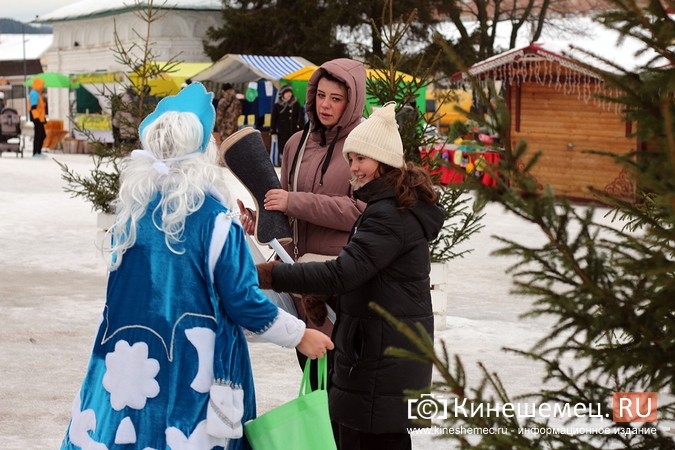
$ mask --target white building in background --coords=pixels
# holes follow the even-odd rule
[[[53,43],[45,56],[48,62],[45,70],[68,74],[123,71],[128,70],[114,56],[115,30],[123,48],[130,49],[134,44],[140,46],[149,25],[139,16],[138,8],[147,8],[147,0],[81,0],[39,17],[35,22],[48,24],[53,27]],[[153,2],[157,20],[151,24],[150,31],[154,61],[167,61],[173,58],[184,62],[211,63],[210,59],[203,51],[202,41],[206,36],[206,30],[212,26],[221,26],[222,0],[163,0]],[[69,113],[69,93],[67,89],[49,89],[50,117],[67,118]]]

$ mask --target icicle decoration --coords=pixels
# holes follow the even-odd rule
[[[616,97],[621,93],[618,89],[605,87],[602,79],[596,74],[570,59],[541,49],[534,45],[527,48],[509,51],[489,58],[475,65],[469,69],[469,74],[478,78],[481,86],[487,89],[487,80],[500,80],[509,85],[530,82],[544,86],[553,87],[557,92],[561,92],[565,95],[574,95],[586,104],[591,103],[607,111],[613,107],[616,113],[620,112],[620,104],[596,97],[600,94],[610,97]],[[459,84],[466,89],[471,89],[465,74]]]

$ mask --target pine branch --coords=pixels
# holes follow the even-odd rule
[[[157,63],[153,48],[151,25],[165,15],[153,6],[153,1],[143,2],[136,0],[134,14],[146,25],[143,35],[134,28],[133,32],[138,40],[125,44],[121,39],[114,21],[114,43],[113,54],[116,62],[129,70],[125,74],[127,90],[133,93],[134,101],[130,102],[122,101],[118,95],[109,88],[104,86],[100,94],[109,100],[113,110],[123,112],[120,126],[133,129],[137,129],[143,118],[154,110],[155,104],[150,98],[150,80],[174,71],[180,62],[177,55],[162,63]],[[119,189],[120,163],[130,152],[135,147],[133,143],[115,143],[111,145],[95,139],[90,130],[78,128],[92,144],[93,150],[91,156],[95,167],[86,175],[79,174],[57,160],[62,172],[62,177],[66,184],[63,190],[75,197],[80,197],[91,203],[92,209],[99,212],[111,214],[115,212],[115,203]]]

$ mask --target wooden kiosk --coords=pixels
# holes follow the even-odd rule
[[[618,105],[597,98],[596,94],[616,94],[606,90],[601,79],[571,58],[547,50],[536,43],[526,47],[508,51],[476,64],[469,69],[469,73],[479,79],[489,79],[502,82],[502,88],[511,119],[509,135],[505,137],[514,147],[522,140],[527,142],[529,152],[541,151],[542,155],[533,171],[540,186],[551,185],[556,195],[577,199],[595,199],[588,186],[633,200],[636,190],[634,181],[630,180],[620,166],[605,156],[584,153],[592,150],[623,154],[638,149],[637,137],[632,137],[634,124],[625,121]]]

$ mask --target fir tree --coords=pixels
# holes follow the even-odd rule
[[[540,190],[528,171],[537,163],[538,156],[527,156],[525,141],[512,148],[508,141],[498,171],[509,176],[495,189],[473,184],[481,200],[499,203],[511,213],[535,225],[545,238],[544,244],[520,243],[506,236],[498,237],[503,245],[495,254],[517,258],[511,269],[515,294],[531,297],[535,303],[524,319],[542,316],[554,317],[554,325],[529,351],[511,350],[537,362],[544,368],[544,379],[531,381],[535,390],[527,396],[512,398],[504,388],[497,373],[481,364],[482,379],[468,380],[460,357],[451,354],[445,344],[439,352],[423,330],[406,328],[378,306],[372,305],[418,345],[418,355],[389,348],[388,354],[431,361],[443,378],[434,389],[464,406],[467,411],[525,401],[529,403],[592,407],[561,424],[573,424],[579,418],[588,429],[607,427],[611,432],[594,434],[518,433],[519,429],[539,429],[560,424],[543,415],[517,416],[507,410],[503,414],[449,415],[441,426],[504,427],[506,434],[444,435],[463,448],[587,448],[674,449],[675,439],[653,423],[613,421],[612,394],[618,392],[659,392],[658,421],[672,425],[675,415],[672,396],[675,391],[675,171],[674,103],[675,55],[671,46],[675,39],[675,22],[660,2],[611,1],[613,8],[599,17],[606,26],[638,38],[661,57],[634,71],[607,72],[592,68],[610,88],[619,88],[622,94],[604,100],[620,104],[629,120],[635,121],[642,146],[629,154],[618,156],[604,155],[623,165],[642,192],[636,201],[596,191],[598,199],[612,207],[612,216],[623,221],[606,227],[597,218],[600,210],[592,206],[580,208],[557,196],[548,187]],[[492,108],[502,131],[509,129],[509,118],[502,104]]]
[[[122,111],[127,113],[123,125],[127,125],[136,130],[144,118],[154,110],[155,105],[150,96],[150,80],[162,74],[171,72],[179,62],[175,56],[166,62],[158,63],[152,50],[151,28],[153,23],[164,15],[153,7],[153,1],[143,2],[136,0],[137,9],[133,12],[147,26],[144,31],[133,30],[137,40],[127,46],[121,41],[115,27],[114,35],[115,45],[113,51],[116,61],[130,71],[125,75],[127,88],[132,92],[133,102],[122,102],[119,94],[104,86],[102,94],[109,100],[112,112]],[[62,177],[67,183],[63,189],[74,197],[81,197],[90,202],[94,211],[110,214],[114,213],[113,204],[118,195],[119,183],[120,163],[134,148],[138,148],[138,142],[116,142],[111,145],[95,138],[89,130],[78,127],[78,131],[82,132],[92,144],[92,157],[95,167],[86,175],[80,175],[65,164],[55,160],[62,170]]]
[[[317,2],[306,0],[289,0],[271,1],[261,0],[256,2],[228,1],[222,12],[223,24],[220,28],[210,27],[207,31],[207,38],[204,42],[204,51],[214,61],[229,53],[287,56],[301,56],[317,64],[335,58],[348,56],[346,46],[337,39],[336,30],[335,15],[331,10],[331,2]],[[307,18],[311,10],[311,19]]]
[[[389,0],[389,8],[383,9],[380,26],[372,19],[371,27],[385,52],[383,57],[372,56],[369,61],[371,68],[376,69],[375,75],[367,79],[367,96],[381,104],[394,100],[398,104],[397,121],[404,148],[405,160],[423,164],[434,174],[441,165],[448,163],[439,155],[420,157],[420,148],[432,148],[435,144],[444,143],[440,136],[428,133],[428,125],[416,102],[416,98],[433,80],[435,65],[426,65],[426,60],[419,56],[403,53],[401,47],[417,18],[417,11],[413,10],[407,17],[394,17],[393,1]],[[470,252],[470,249],[458,250],[460,244],[468,241],[473,234],[480,231],[483,215],[480,211],[481,207],[467,193],[467,185],[457,185],[441,187],[436,174],[431,177],[437,182],[440,195],[439,203],[443,206],[445,214],[445,224],[438,237],[430,243],[430,256],[432,262],[446,262]],[[402,67],[416,67],[415,76],[411,78],[401,71]],[[427,118],[433,122],[438,119],[438,109]],[[452,96],[439,100],[439,109],[445,101],[453,101]]]

